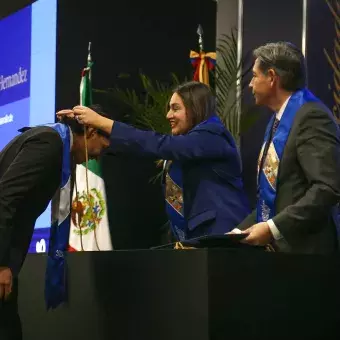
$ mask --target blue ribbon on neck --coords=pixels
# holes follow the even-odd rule
[[[45,281],[45,298],[47,309],[56,307],[67,300],[66,275],[66,265],[65,254],[67,250],[69,240],[70,224],[71,194],[71,173],[70,150],[71,146],[70,137],[70,132],[69,127],[63,124],[58,123],[49,125],[47,125],[59,133],[63,143],[62,178],[60,187],[59,202],[59,209],[56,210],[56,216],[52,216],[52,221],[46,272]]]

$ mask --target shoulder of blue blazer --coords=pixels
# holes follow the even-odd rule
[[[233,147],[236,147],[235,141],[233,137],[229,131],[224,125],[218,116],[214,115],[213,116],[197,125],[191,130],[188,132],[201,131],[208,131],[208,132],[223,136]]]

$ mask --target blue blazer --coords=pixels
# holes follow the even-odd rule
[[[183,185],[184,215],[187,222],[187,238],[196,237],[211,234],[223,234],[237,226],[250,212],[241,177],[241,164],[236,145],[231,135],[219,120],[206,121],[198,125],[186,134],[175,136],[158,134],[152,131],[143,131],[115,120],[110,138],[110,149],[116,153],[123,153],[130,156],[148,158],[156,160],[160,159],[177,161],[181,162]]]

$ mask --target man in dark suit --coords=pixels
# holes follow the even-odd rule
[[[84,127],[74,120],[65,119],[64,124],[35,127],[14,138],[0,153],[0,336],[0,340],[15,339],[21,339],[21,330],[20,321],[17,311],[17,277],[26,256],[36,220],[45,209],[60,185],[62,176],[63,150],[63,138],[52,126],[62,126],[65,130],[69,131],[71,164],[79,164],[85,162],[85,150]],[[109,143],[107,136],[101,132],[88,127],[86,137],[89,158],[98,158],[103,148],[107,147]]]
[[[338,127],[330,111],[312,94],[306,88],[306,71],[304,58],[300,50],[290,43],[280,42],[263,45],[254,51],[255,63],[253,69],[253,77],[250,84],[257,104],[266,106],[276,112],[268,125],[264,143],[259,159],[257,208],[236,228],[250,234],[243,242],[253,245],[263,245],[272,244],[277,251],[307,253],[328,253],[337,250],[336,213],[340,197],[340,140]]]

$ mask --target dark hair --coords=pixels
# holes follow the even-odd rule
[[[265,73],[270,69],[274,70],[280,78],[281,82],[280,83],[282,88],[287,91],[295,91],[306,86],[306,70],[305,59],[300,49],[299,49],[293,44],[289,42],[277,42],[275,43],[269,43],[259,47],[253,51],[253,56],[259,60],[259,68]]]
[[[205,84],[198,82],[194,81],[190,81],[180,85],[174,89],[174,93],[176,93],[180,96],[183,101],[184,105],[191,120],[192,126],[193,127],[202,122],[206,120],[210,117],[215,114],[215,99],[209,87]]]
[[[62,117],[61,122],[69,126],[74,134],[80,135],[84,134],[84,125],[79,123],[76,119],[66,117]],[[103,111],[102,107],[98,104],[94,104],[87,106],[96,112],[100,115],[107,118],[111,118],[108,114]],[[98,133],[106,137],[109,137],[106,133],[100,130],[97,130]]]

